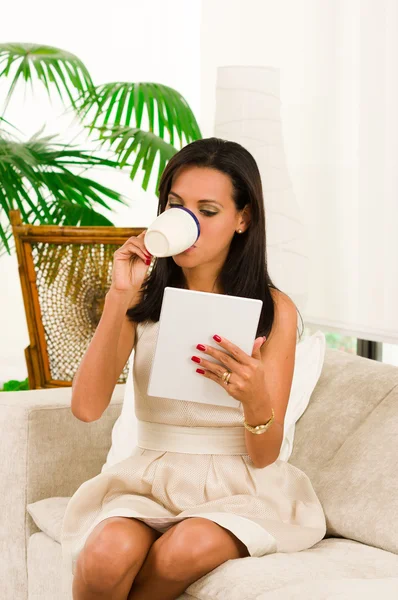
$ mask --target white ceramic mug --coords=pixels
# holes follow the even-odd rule
[[[154,257],[166,257],[175,255],[183,252],[194,245],[200,234],[200,225],[198,219],[188,208],[178,206],[168,209],[159,215],[148,228],[144,237],[144,242],[147,249]]]

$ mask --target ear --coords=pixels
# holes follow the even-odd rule
[[[240,221],[239,222],[238,227],[242,228],[242,225],[245,231],[249,226],[251,221],[251,206],[249,202],[244,208],[241,213]]]

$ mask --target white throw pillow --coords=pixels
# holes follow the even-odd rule
[[[70,499],[70,497],[50,497],[27,505],[27,511],[31,516],[33,520],[39,529],[52,539],[60,543],[61,543],[61,533],[63,517]]]
[[[291,455],[295,431],[295,425],[306,409],[313,391],[319,379],[324,362],[326,343],[324,334],[319,330],[298,344],[296,350],[295,365],[290,395],[284,423],[284,436],[280,452],[279,459],[287,461]],[[131,456],[136,444],[136,418],[134,408],[133,362],[134,358],[134,350],[130,357],[128,378],[126,383],[124,399],[121,413],[114,425],[112,432],[112,444],[107,456],[106,462],[102,467],[101,472],[119,462]]]
[[[295,364],[293,378],[289,400],[284,422],[284,434],[280,452],[278,459],[288,461],[292,452],[296,424],[305,411],[309,403],[313,391],[318,381],[321,374],[324,362],[326,346],[326,341],[324,333],[319,330],[312,335],[306,338],[296,346]]]

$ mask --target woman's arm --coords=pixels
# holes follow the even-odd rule
[[[136,305],[139,300],[140,290],[136,290],[133,295],[111,289],[106,295],[104,309],[99,323],[80,364],[77,372],[73,380],[71,408],[73,415],[82,421],[89,422],[99,419],[109,404],[117,381],[134,347],[136,324],[128,319],[126,312],[128,308]]]

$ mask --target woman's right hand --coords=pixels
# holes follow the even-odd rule
[[[137,236],[130,237],[113,255],[113,263],[111,288],[119,292],[134,293],[140,289],[151,261],[152,256],[146,249],[144,242],[144,237],[147,230],[145,230]]]

